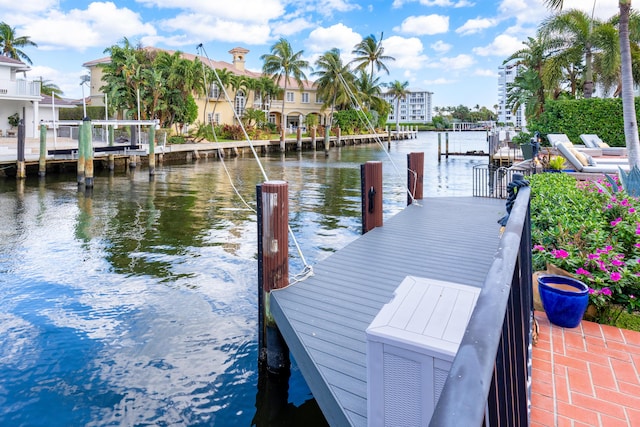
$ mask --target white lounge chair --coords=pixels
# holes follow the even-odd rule
[[[569,139],[566,134],[548,134],[547,138],[553,147],[557,147],[557,143],[564,143],[566,146],[575,148],[579,151],[594,157],[599,157],[603,154],[601,148],[592,148],[585,145],[574,145]]]
[[[594,134],[581,134],[580,137],[586,147],[593,148],[600,148],[603,155],[616,156],[627,156],[627,149],[624,147],[611,147],[603,141],[598,135]]]
[[[562,142],[556,144],[557,149],[568,162],[577,172],[594,173],[602,173],[615,174],[619,172],[619,167],[626,171],[629,171],[629,164],[624,162],[596,161],[593,157],[588,156],[572,147],[569,146]]]

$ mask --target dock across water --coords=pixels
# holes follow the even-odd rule
[[[366,329],[384,305],[390,301],[396,288],[408,275],[481,287],[493,261],[500,241],[498,220],[506,213],[504,200],[468,197],[424,198],[419,205],[412,204],[379,227],[374,229],[313,267],[315,275],[304,281],[271,293],[271,309],[279,328],[325,417],[332,426],[367,426],[367,400]]]

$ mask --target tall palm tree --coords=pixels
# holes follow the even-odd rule
[[[356,70],[363,71],[368,67],[370,67],[369,77],[373,81],[374,71],[374,66],[377,71],[383,70],[389,75],[389,70],[384,61],[395,61],[395,58],[390,56],[384,55],[384,49],[382,45],[383,33],[381,33],[381,37],[379,41],[377,41],[375,35],[372,34],[364,38],[360,43],[356,44],[352,53],[357,56],[351,61],[351,64],[356,64]]]
[[[58,98],[64,93],[56,84],[49,80],[43,80],[41,76],[40,80],[40,86],[41,86],[40,90],[41,94],[50,96]]]
[[[640,139],[638,135],[638,129],[634,99],[633,87],[632,58],[630,45],[629,28],[629,21],[631,6],[631,0],[619,0],[620,21],[618,30],[619,34],[621,66],[622,96],[625,139],[628,152],[628,157],[630,166],[636,166],[640,168]],[[556,10],[561,10],[563,6],[563,0],[545,0],[545,4]]]
[[[286,125],[285,122],[285,108],[286,94],[290,78],[292,76],[302,91],[303,85],[303,80],[307,80],[304,70],[309,68],[308,62],[302,59],[303,51],[294,52],[289,42],[285,38],[281,38],[272,46],[269,54],[265,54],[260,57],[263,62],[263,73],[271,77],[274,82],[279,86],[282,80],[284,84],[283,100],[281,112],[281,141],[280,145],[281,151],[284,151],[284,141]]]
[[[348,108],[351,104],[351,94],[355,92],[354,77],[350,70],[348,65],[343,64],[340,54],[340,52],[337,48],[333,48],[319,57],[315,64],[317,70],[311,74],[319,78],[313,83],[317,88],[318,93],[323,100],[323,104],[322,109],[331,108],[329,119],[330,125],[333,121],[333,114],[334,108],[343,109]]]
[[[215,113],[218,105],[222,96],[223,96],[226,89],[230,84],[231,78],[234,74],[226,68],[223,69],[211,70],[210,76],[207,80],[211,82],[211,87],[217,87],[216,96],[216,101],[213,108],[212,113],[213,120],[215,120]]]
[[[36,43],[30,40],[30,36],[17,36],[14,28],[4,22],[0,22],[0,45],[3,55],[16,59],[22,60],[32,66],[32,61],[20,48],[26,47],[28,46],[37,47]]]
[[[389,88],[388,93],[392,95],[394,104],[394,113],[396,120],[396,129],[399,129],[400,111],[399,105],[401,99],[405,99],[409,93],[408,87],[409,81],[401,82],[397,80],[388,85]]]

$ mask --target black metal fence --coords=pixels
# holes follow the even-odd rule
[[[532,301],[531,230],[529,206],[530,198],[530,187],[520,187],[517,192],[496,256],[487,276],[466,332],[463,338],[430,423],[431,427],[476,426],[529,426],[530,375],[533,310]]]
[[[513,174],[530,175],[530,171],[526,170],[522,170],[510,169],[505,167],[501,167],[491,164],[485,165],[477,165],[473,167],[473,197],[485,197],[506,199],[508,196],[508,185],[513,179]]]

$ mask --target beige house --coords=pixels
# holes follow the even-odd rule
[[[304,126],[306,116],[313,114],[318,116],[317,123],[322,125],[328,122],[329,111],[321,111],[322,101],[318,98],[316,89],[311,81],[305,81],[301,91],[294,80],[290,79],[282,99],[270,99],[263,102],[258,93],[251,90],[246,91],[240,90],[236,93],[231,87],[226,87],[223,92],[216,82],[208,82],[209,90],[207,96],[198,95],[195,99],[198,106],[199,112],[197,121],[218,124],[228,124],[237,123],[237,117],[241,117],[247,108],[261,109],[265,111],[268,121],[279,126],[284,123],[287,129],[292,132],[300,126]],[[207,58],[187,53],[182,53],[182,57],[191,60],[198,59],[206,65],[215,70],[226,69],[236,75],[241,75],[256,79],[262,78],[263,74],[245,69],[246,56],[250,51],[239,46],[229,51],[233,62],[217,61],[211,61]],[[109,57],[99,59],[87,62],[82,65],[90,70],[90,105],[103,107],[105,96],[100,89],[105,84],[102,80],[102,69],[98,65],[110,62]],[[281,120],[283,101],[285,108],[284,113],[285,119]],[[284,89],[284,81],[279,85]],[[175,51],[166,51],[171,55]]]

